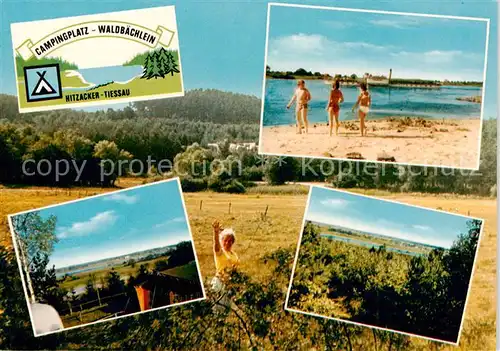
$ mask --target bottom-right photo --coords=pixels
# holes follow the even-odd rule
[[[406,334],[457,345],[459,341],[462,324],[483,225],[483,220],[391,201],[321,187],[311,186],[285,306],[285,310]]]

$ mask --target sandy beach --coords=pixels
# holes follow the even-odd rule
[[[358,120],[341,122],[338,136],[329,137],[329,130],[326,123],[310,123],[308,134],[296,134],[295,125],[263,127],[260,152],[268,154],[347,159],[362,159],[372,161],[381,161],[461,168],[478,168],[478,139],[481,123],[480,119],[456,119],[434,120],[418,118],[399,117],[374,120],[367,120],[367,136],[361,138]]]

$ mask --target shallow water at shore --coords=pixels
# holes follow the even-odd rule
[[[458,97],[464,97],[481,95],[482,89],[478,87],[462,86],[444,86],[439,88],[404,88],[372,87],[370,91],[372,98],[372,106],[369,117],[371,119],[377,119],[390,116],[416,116],[439,119],[480,118],[481,104],[457,100]],[[288,80],[266,79],[265,105],[263,121],[264,126],[279,125],[295,124],[294,107],[287,111],[286,105],[291,97],[296,84],[296,80]],[[314,122],[326,122],[328,118],[325,109],[330,87],[321,80],[317,81],[310,80],[305,82],[312,95],[312,99],[309,104],[309,121]],[[351,86],[341,87],[346,102],[341,105],[340,120],[354,120],[356,115],[350,111],[359,93],[358,88]]]

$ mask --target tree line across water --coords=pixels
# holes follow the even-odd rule
[[[68,110],[23,114],[18,114],[16,97],[7,95],[0,95],[0,108],[2,115],[0,122],[0,183],[63,186],[81,185],[90,186],[112,186],[117,176],[131,172],[146,177],[151,174],[166,173],[182,176],[186,191],[210,189],[221,191],[242,192],[255,181],[265,181],[274,184],[297,181],[326,181],[334,186],[344,188],[376,188],[398,191],[446,192],[483,195],[496,195],[496,120],[486,120],[483,124],[480,171],[453,170],[431,167],[401,166],[350,161],[328,161],[307,159],[262,157],[253,149],[231,148],[231,144],[258,142],[259,128],[260,100],[254,97],[212,90],[192,90],[181,98],[137,102],[120,110],[89,112]],[[56,178],[55,165],[58,160],[73,162],[79,170],[85,162],[81,177],[76,181],[76,167],[71,167],[67,174]],[[214,162],[213,170],[217,164],[241,164],[240,168],[232,166],[231,171],[213,175],[209,165]],[[113,173],[103,167],[102,160],[124,161],[123,173],[116,166]],[[39,160],[47,160],[41,167],[46,172],[50,164],[53,171],[42,177],[34,168]],[[158,160],[168,160],[171,167],[158,170]],[[197,165],[176,173],[172,170],[186,168],[184,164],[190,164],[195,160]],[[219,143],[219,151],[209,148],[210,143]],[[147,167],[149,159],[157,162],[155,168]],[[29,159],[36,161],[26,164],[26,173],[22,168],[24,161]],[[195,172],[200,166],[205,172]],[[131,164],[132,159],[141,161]]]
[[[277,79],[306,79],[339,80],[340,82],[351,83],[357,83],[365,79],[365,77],[386,79],[389,77],[383,76],[373,76],[367,72],[360,76],[354,73],[350,74],[339,74],[339,73],[332,75],[328,73],[317,72],[308,71],[302,67],[294,71],[273,71],[270,66],[266,66],[266,77]],[[390,83],[393,84],[422,85],[441,85],[464,86],[475,86],[482,87],[484,82],[478,81],[462,81],[438,80],[413,78],[391,78]]]

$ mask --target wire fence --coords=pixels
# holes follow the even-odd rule
[[[116,294],[109,296],[100,297],[98,293],[97,299],[92,300],[81,303],[73,304],[69,301],[67,302],[68,308],[61,311],[60,313],[63,315],[72,315],[76,313],[80,313],[85,310],[91,309],[95,307],[101,307],[109,305],[107,302],[120,296],[126,297],[128,293],[124,292],[122,293]]]
[[[77,304],[73,304],[68,301],[68,308],[60,311],[62,317],[65,325],[69,326],[112,318],[122,315],[128,311],[130,313],[135,311],[129,311],[129,308],[133,302],[131,298],[125,292],[92,300]],[[173,293],[169,297],[168,302],[153,293],[151,304],[148,308],[156,308],[168,305],[200,298],[203,296],[202,291],[188,294],[179,294]]]

